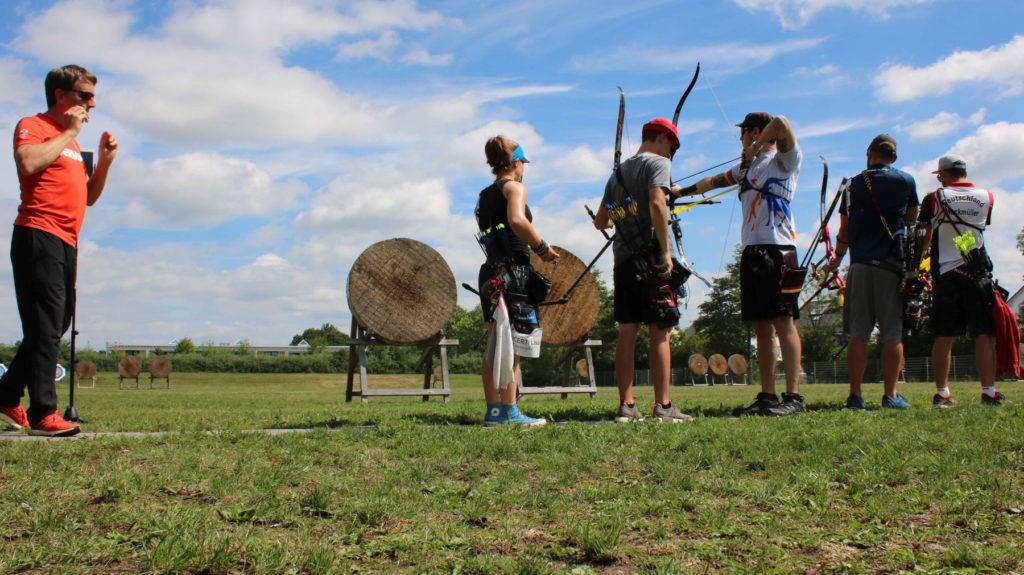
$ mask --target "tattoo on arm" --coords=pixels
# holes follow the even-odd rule
[[[728,180],[725,174],[723,173],[711,177],[711,184],[712,188],[720,188],[728,186]]]

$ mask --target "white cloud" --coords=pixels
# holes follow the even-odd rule
[[[178,229],[196,225],[213,225],[243,217],[273,214],[293,207],[297,197],[305,191],[303,185],[293,182],[274,182],[270,175],[249,161],[206,153],[194,153],[172,158],[158,160],[148,163],[132,158],[124,158],[117,163],[111,176],[111,185],[121,191],[111,201],[125,200],[126,204],[117,209],[119,224],[124,227],[145,227]]]
[[[336,59],[341,61],[348,60],[357,60],[367,58],[375,59],[387,62],[391,61],[395,50],[400,44],[397,33],[391,30],[383,31],[376,39],[365,39],[350,43],[339,45],[336,55]]]
[[[453,55],[449,53],[441,54],[434,54],[424,49],[416,49],[407,53],[400,58],[401,62],[407,64],[417,64],[426,66],[439,67],[448,66],[453,61]]]
[[[553,170],[552,176],[560,179],[574,181],[598,181],[603,182],[609,176],[613,161],[614,151],[611,147],[604,149],[596,150],[588,146],[584,145],[572,148],[550,162]],[[628,152],[624,152],[624,158],[628,156]]]
[[[758,67],[782,55],[809,50],[823,43],[825,38],[803,38],[770,43],[729,42],[709,45],[697,45],[688,48],[674,45],[670,48],[649,43],[624,45],[613,51],[573,57],[570,62],[577,69],[598,71],[625,70],[634,71],[638,69],[669,71],[692,70],[697,61],[719,73],[747,70]]]
[[[913,66],[891,63],[883,65],[874,81],[877,96],[884,101],[901,102],[928,96],[946,94],[963,85],[987,87],[993,85],[1001,91],[1001,98],[1017,95],[1024,91],[1024,36],[1018,35],[1004,45],[991,47],[978,51],[958,51],[930,65],[919,68]]]
[[[874,18],[883,19],[889,18],[892,9],[907,6],[921,5],[930,3],[935,0],[733,0],[737,5],[751,12],[768,12],[772,14],[778,19],[781,26],[786,29],[799,28],[809,23],[819,13],[829,9],[844,8],[854,11],[867,13]]]
[[[814,68],[810,67],[800,67],[792,71],[790,75],[794,79],[811,81],[811,82],[828,90],[833,90],[843,86],[849,84],[851,80],[850,75],[845,73],[838,65],[830,64]]]
[[[941,112],[931,118],[905,126],[897,126],[895,130],[907,132],[914,140],[930,139],[945,135],[959,130],[966,125],[977,125],[984,121],[988,111],[982,108],[967,118],[964,118],[958,114],[947,112]]]
[[[4,87],[0,92],[0,105],[8,106],[12,104],[21,105],[36,97],[42,100],[44,92],[42,79],[34,83],[29,81],[25,74],[25,62],[18,59],[6,57],[0,57],[0,84]]]
[[[326,319],[347,330],[341,320],[344,312],[344,291],[330,276],[334,269],[321,269],[288,260],[279,254],[265,253],[240,266],[230,269],[217,269],[199,264],[205,253],[215,252],[219,246],[160,246],[133,252],[99,246],[86,240],[80,247],[78,294],[78,324],[80,345],[101,348],[108,342],[95,339],[105,334],[115,334],[120,341],[156,344],[187,336],[198,342],[234,342],[242,338],[261,345],[286,345],[292,335],[311,325],[320,325]]]
[[[341,36],[377,32],[387,39],[392,29],[422,30],[451,23],[435,12],[422,12],[410,1],[355,3],[345,9],[324,8],[320,2],[229,1],[198,6],[187,3],[174,4],[176,10],[159,28],[141,33],[132,29],[136,19],[124,3],[75,0],[56,5],[25,22],[15,42],[19,49],[44,60],[63,61],[69,59],[87,61],[110,78],[103,107],[150,138],[193,144],[255,144],[299,142],[368,143],[398,132],[406,126],[396,121],[399,103],[361,96],[336,85],[317,72],[286,63],[287,52],[312,44],[325,44]],[[409,57],[409,62],[433,65],[445,64],[449,56],[419,52]],[[54,34],[64,39],[61,43],[51,42]]]
[[[794,126],[794,130],[798,138],[810,138],[833,135],[851,131],[863,129],[865,127],[877,124],[881,121],[881,117],[863,117],[859,118],[837,118],[824,121],[806,124],[801,124]]]

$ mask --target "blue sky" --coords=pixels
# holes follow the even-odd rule
[[[353,261],[366,247],[384,238],[411,237],[438,249],[460,282],[474,280],[482,256],[473,239],[472,211],[478,191],[492,180],[482,155],[485,139],[499,132],[521,141],[532,161],[525,176],[536,225],[546,239],[588,261],[604,242],[590,225],[583,204],[596,208],[611,166],[619,85],[628,95],[624,155],[635,153],[642,124],[653,116],[669,117],[698,60],[703,72],[680,117],[683,145],[672,167],[677,177],[738,156],[737,124],[748,111],[762,110],[790,117],[805,157],[794,207],[802,254],[817,225],[821,166],[818,156],[826,156],[831,170],[830,190],[864,167],[864,149],[875,134],[888,131],[899,141],[899,166],[916,176],[921,196],[937,185],[930,173],[938,156],[954,151],[968,158],[970,179],[993,190],[997,206],[988,238],[1001,282],[1015,291],[1024,271],[1014,237],[1024,222],[1024,34],[1020,33],[1024,4],[1018,0],[783,0],[659,1],[377,2],[310,0],[141,1],[112,0],[52,2],[0,1],[0,130],[11,135],[18,119],[44,110],[44,73],[59,65],[78,62],[99,75],[97,107],[78,141],[93,150],[103,129],[113,131],[122,145],[103,198],[88,211],[80,245],[79,312],[80,345],[101,349],[109,342],[159,344],[186,337],[200,343],[287,344],[293,334],[328,321],[349,331],[346,280]],[[685,253],[703,275],[717,275],[738,241],[739,210],[733,199],[694,209],[684,219]],[[0,342],[21,339],[8,257],[10,233],[1,233],[0,246]],[[13,161],[0,162],[0,213],[13,223],[19,198]],[[694,280],[684,323],[694,319],[705,288]],[[610,254],[597,265],[610,279]],[[473,297],[460,290],[460,305],[473,307]]]

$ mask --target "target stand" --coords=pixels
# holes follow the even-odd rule
[[[708,385],[708,361],[703,355],[696,353],[688,357],[688,365],[690,373],[691,385]]]
[[[590,338],[590,332],[596,324],[600,308],[600,295],[595,279],[583,261],[563,247],[554,246],[561,256],[558,260],[546,262],[531,252],[531,265],[552,283],[545,302],[561,302],[553,305],[540,305],[538,315],[543,331],[543,346],[560,348],[564,351],[554,366],[561,371],[561,385],[537,386],[520,385],[519,390],[524,395],[537,394],[560,394],[564,400],[570,394],[588,393],[591,398],[596,397],[597,389],[592,349],[603,345],[600,340]],[[571,363],[572,357],[577,357],[582,353],[583,358]]]
[[[566,399],[569,394],[576,394],[587,393],[592,398],[596,396],[597,390],[592,352],[593,348],[603,346],[600,340],[585,339],[568,346],[559,346],[564,348],[564,353],[554,367],[562,371],[561,377],[562,385],[546,386],[532,386],[522,385],[518,388],[523,395],[544,394],[560,394],[562,399]],[[579,353],[583,352],[583,357],[570,364],[570,359]]]
[[[711,384],[714,385],[719,383],[726,384],[728,383],[728,366],[727,359],[721,354],[715,354],[711,355],[708,359],[708,362],[711,373]]]
[[[730,374],[728,377],[728,384],[731,385],[737,384],[736,378],[740,378],[738,384],[743,385],[748,385],[747,376],[749,368],[748,363],[743,355],[739,354],[734,354],[729,357],[727,361]]]
[[[126,356],[117,363],[118,375],[118,386],[119,390],[130,389],[139,389],[139,377],[141,370],[140,362],[133,356]],[[130,386],[124,382],[134,379],[134,386]]]
[[[170,389],[171,385],[171,379],[172,363],[169,357],[163,356],[159,356],[149,361],[149,371],[150,389]],[[164,379],[166,384],[158,388],[154,386],[154,381],[158,379]]]
[[[348,276],[348,301],[352,316],[345,402],[351,402],[356,395],[365,403],[371,396],[420,396],[424,402],[435,396],[442,397],[446,403],[450,398],[448,348],[459,344],[458,340],[447,338],[443,331],[454,310],[456,303],[455,278],[449,266],[435,250],[423,243],[405,238],[396,238],[372,244],[357,258]],[[423,374],[423,388],[371,388],[367,361],[368,347],[399,345],[420,347],[422,352],[414,370]],[[435,378],[434,354],[440,357],[439,375]],[[440,380],[440,388],[433,388],[434,379]],[[355,381],[358,369],[358,389]]]
[[[76,382],[76,386],[80,388],[95,388],[97,369],[93,361],[87,360],[77,361],[75,366]],[[91,384],[87,386],[82,383],[88,379]]]
[[[371,396],[421,396],[425,403],[430,397],[439,396],[447,403],[450,398],[450,385],[448,355],[448,347],[459,345],[459,340],[447,338],[440,333],[435,340],[422,345],[423,351],[414,369],[423,373],[423,388],[385,388],[371,389],[369,383],[369,372],[367,366],[367,346],[397,345],[382,340],[353,320],[352,331],[355,336],[347,342],[350,349],[345,400],[350,403],[354,396],[359,396],[362,402],[366,403]],[[440,365],[435,370],[434,363],[435,352],[439,355]],[[434,388],[435,372],[438,372],[439,388]],[[358,389],[355,384],[358,369]]]

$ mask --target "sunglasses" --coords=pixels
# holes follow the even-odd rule
[[[86,91],[76,90],[71,90],[72,92],[76,93],[82,102],[89,102],[95,98],[95,93],[90,92]]]

